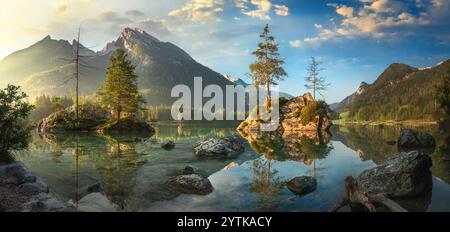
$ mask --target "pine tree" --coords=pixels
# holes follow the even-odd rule
[[[279,58],[278,48],[278,44],[276,44],[274,37],[270,33],[268,23],[264,28],[264,29],[260,37],[263,41],[259,43],[257,49],[251,54],[256,55],[257,61],[250,65],[250,71],[256,85],[262,85],[266,87],[267,95],[266,104],[266,108],[269,113],[271,109],[271,100],[270,85],[276,85],[278,80],[282,80],[287,74],[283,68],[284,60]]]
[[[316,61],[315,57],[311,57],[311,62],[308,68],[307,67],[308,76],[304,78],[306,82],[305,86],[308,90],[309,89],[313,90],[313,96],[315,100],[316,98],[316,92],[317,92],[321,95],[322,95],[322,91],[326,90],[328,88],[329,84],[330,83],[327,83],[325,78],[320,76],[320,72],[324,70],[324,69],[320,67],[321,63],[317,61]]]
[[[442,75],[440,82],[436,87],[435,90],[435,98],[440,109],[443,115],[441,116],[444,118],[450,117],[450,68],[446,73]]]
[[[106,73],[106,83],[99,93],[102,104],[115,113],[116,119],[116,123],[120,121],[122,113],[126,112],[132,115],[139,109],[139,105],[142,101],[141,97],[138,92],[137,81],[137,76],[134,71],[135,69],[134,65],[127,59],[127,55],[123,49],[118,49],[111,57],[109,66]]]

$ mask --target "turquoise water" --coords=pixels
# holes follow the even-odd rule
[[[356,176],[361,172],[383,162],[391,155],[397,152],[396,146],[387,145],[385,141],[394,140],[398,137],[399,128],[391,126],[356,126],[334,127],[332,138],[320,142],[304,138],[289,142],[268,139],[250,143],[243,154],[230,159],[208,160],[200,160],[193,156],[191,145],[205,137],[235,135],[236,123],[201,123],[185,124],[163,123],[154,125],[157,133],[150,138],[129,136],[100,136],[96,134],[82,133],[45,136],[34,135],[29,150],[16,153],[16,158],[23,162],[46,181],[52,191],[65,201],[75,201],[83,188],[99,181],[105,183],[106,188],[103,196],[116,210],[123,211],[326,211],[336,203],[344,194],[343,182],[345,177],[351,175]],[[433,161],[433,190],[422,196],[408,199],[396,200],[404,207],[412,211],[450,211],[450,174],[449,155],[438,148],[430,154]],[[165,184],[172,178],[182,173],[183,168],[188,165],[196,166],[202,175],[208,176],[214,187],[213,193],[205,196],[182,194],[173,191]],[[287,189],[283,183],[298,175],[312,175],[317,177],[318,185],[316,191],[303,196],[296,196]],[[170,151],[160,149],[160,143],[169,140],[175,140],[176,148]],[[442,136],[432,127],[419,128],[432,133],[437,139],[440,147],[444,146]],[[239,166],[226,170],[222,169],[231,162],[237,162]],[[98,210],[95,200],[82,203],[89,205]]]

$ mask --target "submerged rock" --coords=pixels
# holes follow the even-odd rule
[[[188,175],[184,175],[178,176],[169,183],[178,190],[183,193],[191,194],[195,194],[206,195],[212,192],[214,188],[208,178],[206,178],[198,174],[192,174]]]
[[[432,181],[432,175],[430,169],[432,165],[432,162],[430,157],[424,153],[417,151],[412,151],[407,153],[403,152],[392,156],[383,164],[363,172],[358,176],[357,181],[362,191],[366,193],[375,194],[383,193],[390,197],[399,197],[416,196],[422,193],[431,187]]]
[[[308,176],[300,176],[294,178],[286,183],[287,188],[294,193],[298,195],[304,195],[311,192],[315,191],[317,186],[317,182],[316,178]]]
[[[436,142],[433,136],[427,133],[422,132],[412,129],[401,129],[400,136],[398,140],[398,144],[399,148],[434,148],[436,144]]]
[[[235,162],[231,162],[231,163],[224,167],[223,170],[228,170],[234,168],[234,167],[238,167],[239,165],[239,164]]]
[[[186,166],[183,170],[183,175],[188,175],[195,174],[197,172],[197,168],[190,165]]]
[[[101,181],[98,181],[94,183],[81,188],[81,189],[78,190],[77,199],[74,200],[79,200],[88,195],[94,193],[100,193],[105,191],[106,187],[105,183]]]
[[[225,138],[210,138],[203,140],[198,143],[193,145],[193,151],[195,155],[199,157],[206,158],[225,157],[241,153],[244,151],[244,143],[243,139],[235,137],[227,137]]]
[[[78,210],[82,212],[117,212],[119,207],[115,204],[110,201],[104,194],[98,192],[94,192],[89,194],[85,196],[76,203],[73,203],[71,200],[69,203],[75,206],[76,205]]]
[[[161,148],[165,149],[166,150],[170,150],[174,148],[175,148],[175,143],[172,141],[168,141],[166,142],[165,142],[161,144]]]

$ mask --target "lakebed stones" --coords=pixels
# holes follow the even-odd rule
[[[183,193],[189,194],[193,194],[206,195],[212,192],[214,188],[208,178],[206,178],[198,174],[192,174],[188,175],[182,175],[178,176],[168,183],[179,191]]]
[[[56,198],[53,194],[49,192],[49,189],[45,182],[30,171],[22,164],[18,162],[7,164],[0,166],[0,197],[3,201],[0,201],[0,207],[2,211],[17,212],[43,212],[66,211],[75,211],[74,208]]]
[[[300,176],[292,179],[286,183],[287,188],[294,193],[298,195],[304,195],[309,193],[315,191],[317,186],[317,182],[316,178],[308,176]]]
[[[436,142],[433,136],[427,133],[422,132],[412,129],[402,129],[400,133],[400,136],[398,140],[398,147],[401,148],[434,148],[436,144]]]
[[[241,153],[244,151],[244,141],[242,138],[232,137],[228,137],[224,138],[208,138],[197,143],[193,145],[193,151],[195,155],[201,158],[220,158],[227,157]]]
[[[171,150],[175,148],[175,143],[172,141],[169,141],[165,142],[161,144],[161,148],[165,149],[166,150]]]
[[[413,151],[409,152],[403,152],[392,156],[383,164],[363,172],[358,176],[357,181],[362,192],[370,194],[377,194],[382,193],[389,197],[401,197],[416,196],[429,189],[432,183],[432,175],[430,170],[432,163],[431,158],[424,153],[417,151]]]

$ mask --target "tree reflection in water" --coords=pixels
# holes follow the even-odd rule
[[[105,152],[99,155],[94,155],[91,159],[98,173],[98,176],[105,182],[106,186],[105,193],[109,200],[118,206],[120,210],[128,210],[128,201],[135,185],[135,177],[138,170],[144,162],[140,158],[141,155],[137,153],[132,142],[122,141],[117,138],[109,136],[103,136],[109,142]]]
[[[276,198],[282,195],[282,190],[285,184],[285,182],[282,178],[277,176],[278,171],[271,167],[272,160],[268,159],[267,160],[259,159],[254,160],[252,169],[253,171],[253,180],[250,187],[250,192],[255,193],[257,200],[257,205],[264,211],[275,211],[277,207]]]
[[[283,194],[282,190],[285,185],[285,180],[281,177],[277,176],[278,171],[273,168],[273,162],[294,161],[300,162],[308,166],[313,166],[313,176],[316,176],[316,160],[325,159],[333,148],[329,143],[330,135],[320,136],[308,136],[300,133],[285,135],[284,136],[276,132],[262,133],[243,135],[248,141],[254,151],[264,156],[264,158],[256,159],[253,164],[253,181],[251,184],[250,191],[256,194],[258,205],[265,211],[272,211],[277,209],[277,204],[276,200]]]
[[[109,201],[113,203],[121,210],[127,210],[129,198],[135,185],[135,177],[138,170],[144,162],[141,160],[141,155],[135,151],[136,138],[128,136],[120,137],[104,136],[89,134],[53,134],[39,135],[44,143],[37,143],[32,145],[51,151],[52,160],[59,163],[64,161],[64,153],[69,154],[71,158],[68,169],[71,173],[70,175],[74,182],[70,181],[72,186],[69,191],[68,195],[75,205],[78,206],[79,201],[85,196],[87,187],[98,182],[104,183],[105,188],[103,193]]]

